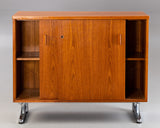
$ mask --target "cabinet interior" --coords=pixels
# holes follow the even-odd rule
[[[125,89],[126,95],[125,93],[126,99],[144,99],[145,95],[145,73],[146,53],[146,20],[126,20],[126,85]]]
[[[126,98],[131,99],[142,99],[144,98],[145,88],[145,62],[143,61],[140,60],[136,61],[127,61],[126,64]]]
[[[32,21],[16,21],[16,62],[17,82],[17,86],[16,90],[17,94],[16,95],[17,99],[30,99],[39,98],[39,21],[35,21],[31,20]]]
[[[143,58],[145,57],[145,53],[146,49],[145,50],[146,40],[146,20],[126,20],[126,54],[127,52],[126,57],[129,58]]]
[[[17,90],[18,88],[17,93],[18,91],[17,96],[18,96],[17,98],[23,99],[37,97],[39,96],[39,62],[37,61],[18,61],[17,64]]]
[[[39,58],[39,21],[17,21],[16,24],[16,51],[17,59],[30,58],[30,59]]]

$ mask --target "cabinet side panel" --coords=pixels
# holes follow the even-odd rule
[[[16,97],[16,29],[15,31],[16,27],[16,22],[17,21],[13,20],[13,101],[15,101]]]
[[[13,100],[14,102],[17,96],[20,92],[21,88],[20,87],[20,78],[19,69],[20,69],[19,65],[16,61],[17,52],[21,51],[20,50],[20,38],[19,40],[20,34],[20,28],[19,23],[15,20],[13,20]]]
[[[148,48],[149,44],[148,46],[149,42],[149,20],[146,20],[146,46],[145,44],[146,48],[145,46],[146,51],[145,56],[145,98],[147,102],[148,99]]]

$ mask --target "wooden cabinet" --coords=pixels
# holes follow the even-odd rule
[[[14,102],[143,102],[147,101],[148,57],[148,28],[149,16],[141,12],[17,12],[13,17],[13,98]]]

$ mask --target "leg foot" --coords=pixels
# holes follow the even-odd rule
[[[26,104],[26,113],[30,112],[29,111],[29,107],[27,102]]]
[[[137,124],[138,123],[142,123],[142,120],[140,112],[140,103],[132,103],[132,110],[136,119]]]
[[[21,111],[19,119],[19,124],[23,124],[25,121],[26,116],[28,112],[28,103],[21,103]]]

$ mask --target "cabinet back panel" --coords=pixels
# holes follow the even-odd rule
[[[24,52],[39,52],[39,21],[17,21],[17,26],[16,24],[17,28],[16,26],[17,30],[16,31],[17,39],[16,37],[17,47],[17,56]]]
[[[127,61],[126,64],[126,98],[128,98],[139,99],[144,98],[145,90],[145,61]]]
[[[35,88],[39,88],[39,62],[37,61],[20,61],[18,62],[17,63],[17,76],[18,74],[17,78],[18,78],[17,80],[17,84],[20,84],[21,90],[20,88],[21,92],[23,89]]]
[[[146,37],[146,20],[127,20],[126,23],[126,57],[129,58],[129,57],[131,58],[136,57],[138,58],[145,57],[145,53]]]

